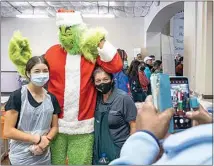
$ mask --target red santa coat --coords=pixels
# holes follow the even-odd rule
[[[50,79],[48,84],[48,88],[49,92],[53,93],[57,98],[61,108],[61,112],[59,116],[59,132],[67,134],[81,134],[90,133],[94,131],[94,112],[95,110],[97,93],[91,78],[95,65],[84,58],[84,56],[78,55],[70,55],[59,45],[54,45],[47,51],[45,56],[50,66]],[[99,56],[97,59],[97,64],[101,66],[106,72],[112,73],[119,72],[122,68],[122,62],[120,56],[115,49],[110,43],[106,41],[104,45],[103,49],[99,50]]]

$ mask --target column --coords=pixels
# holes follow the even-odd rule
[[[200,94],[207,95],[212,95],[212,60],[213,54],[212,49],[213,43],[212,36],[213,6],[213,2],[209,1],[210,2],[185,2],[184,5],[184,73],[189,79],[190,85],[190,89]]]

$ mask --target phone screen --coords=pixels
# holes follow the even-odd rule
[[[186,112],[190,111],[190,97],[189,90],[188,79],[187,78],[179,77],[170,78],[171,88],[171,93],[172,103],[175,110],[175,113],[173,119],[174,126],[174,130],[182,129],[186,129],[191,127],[192,123],[190,119],[186,118]]]

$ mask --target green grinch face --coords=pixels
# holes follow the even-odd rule
[[[69,27],[63,26],[62,26],[58,29],[60,29],[59,40],[65,50],[71,54],[71,55],[80,54],[80,42],[82,35],[86,28],[85,26],[81,25],[78,25]]]

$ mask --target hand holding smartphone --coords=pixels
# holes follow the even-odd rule
[[[175,109],[175,113],[173,117],[173,122],[171,127],[171,131],[174,132],[180,131],[192,127],[192,121],[186,117],[186,112],[187,112],[191,111],[190,102],[190,93],[188,79],[185,77],[170,77],[171,91],[171,96],[173,108]]]
[[[169,77],[168,75],[159,73],[157,74],[153,74],[151,77],[151,84],[152,90],[153,102],[157,110],[162,112],[163,111],[171,107],[175,108],[175,112],[173,117],[170,122],[169,132],[172,133],[184,130],[185,129],[192,127],[192,121],[186,117],[186,112],[187,112],[191,110],[190,103],[190,94],[188,80],[186,77]]]

